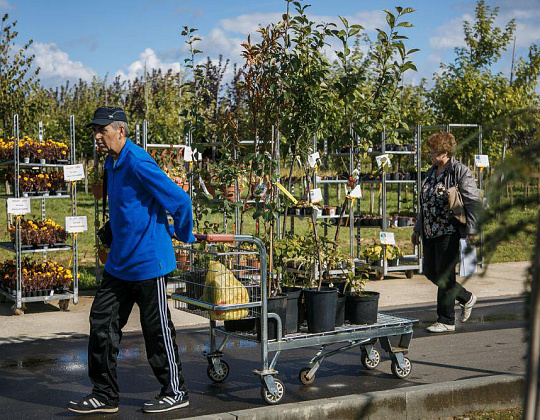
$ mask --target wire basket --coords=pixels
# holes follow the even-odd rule
[[[174,305],[176,309],[206,317],[212,320],[225,321],[232,321],[249,318],[254,318],[260,315],[261,295],[261,270],[259,253],[248,245],[238,244],[214,244],[206,243],[203,249],[198,249],[192,246],[176,247],[177,267],[181,274],[170,279],[174,282]]]

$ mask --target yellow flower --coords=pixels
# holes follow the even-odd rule
[[[43,150],[39,149],[38,148],[37,153],[41,153],[42,151]]]
[[[38,174],[38,178],[44,178],[44,175],[42,174]]]
[[[66,151],[62,151],[62,155],[66,155]]]

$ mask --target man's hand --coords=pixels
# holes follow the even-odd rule
[[[411,236],[411,243],[416,246],[419,245],[420,245],[420,239],[419,235],[415,232],[413,232]]]

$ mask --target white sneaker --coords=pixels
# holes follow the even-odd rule
[[[455,325],[444,324],[439,322],[437,322],[425,329],[429,332],[433,333],[437,333],[454,332],[455,330]]]
[[[460,320],[462,322],[466,322],[469,318],[471,314],[473,306],[474,306],[477,301],[477,297],[473,294],[472,295],[468,302],[465,304],[459,305],[463,308],[462,309]]]

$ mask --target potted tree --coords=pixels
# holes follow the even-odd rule
[[[379,296],[378,292],[365,291],[365,287],[369,279],[369,270],[365,268],[359,271],[350,279],[346,293],[345,316],[351,324],[360,325],[377,323],[377,317]]]
[[[99,162],[91,167],[88,174],[88,178],[91,185],[93,194],[96,200],[99,200],[103,198],[103,169]]]

